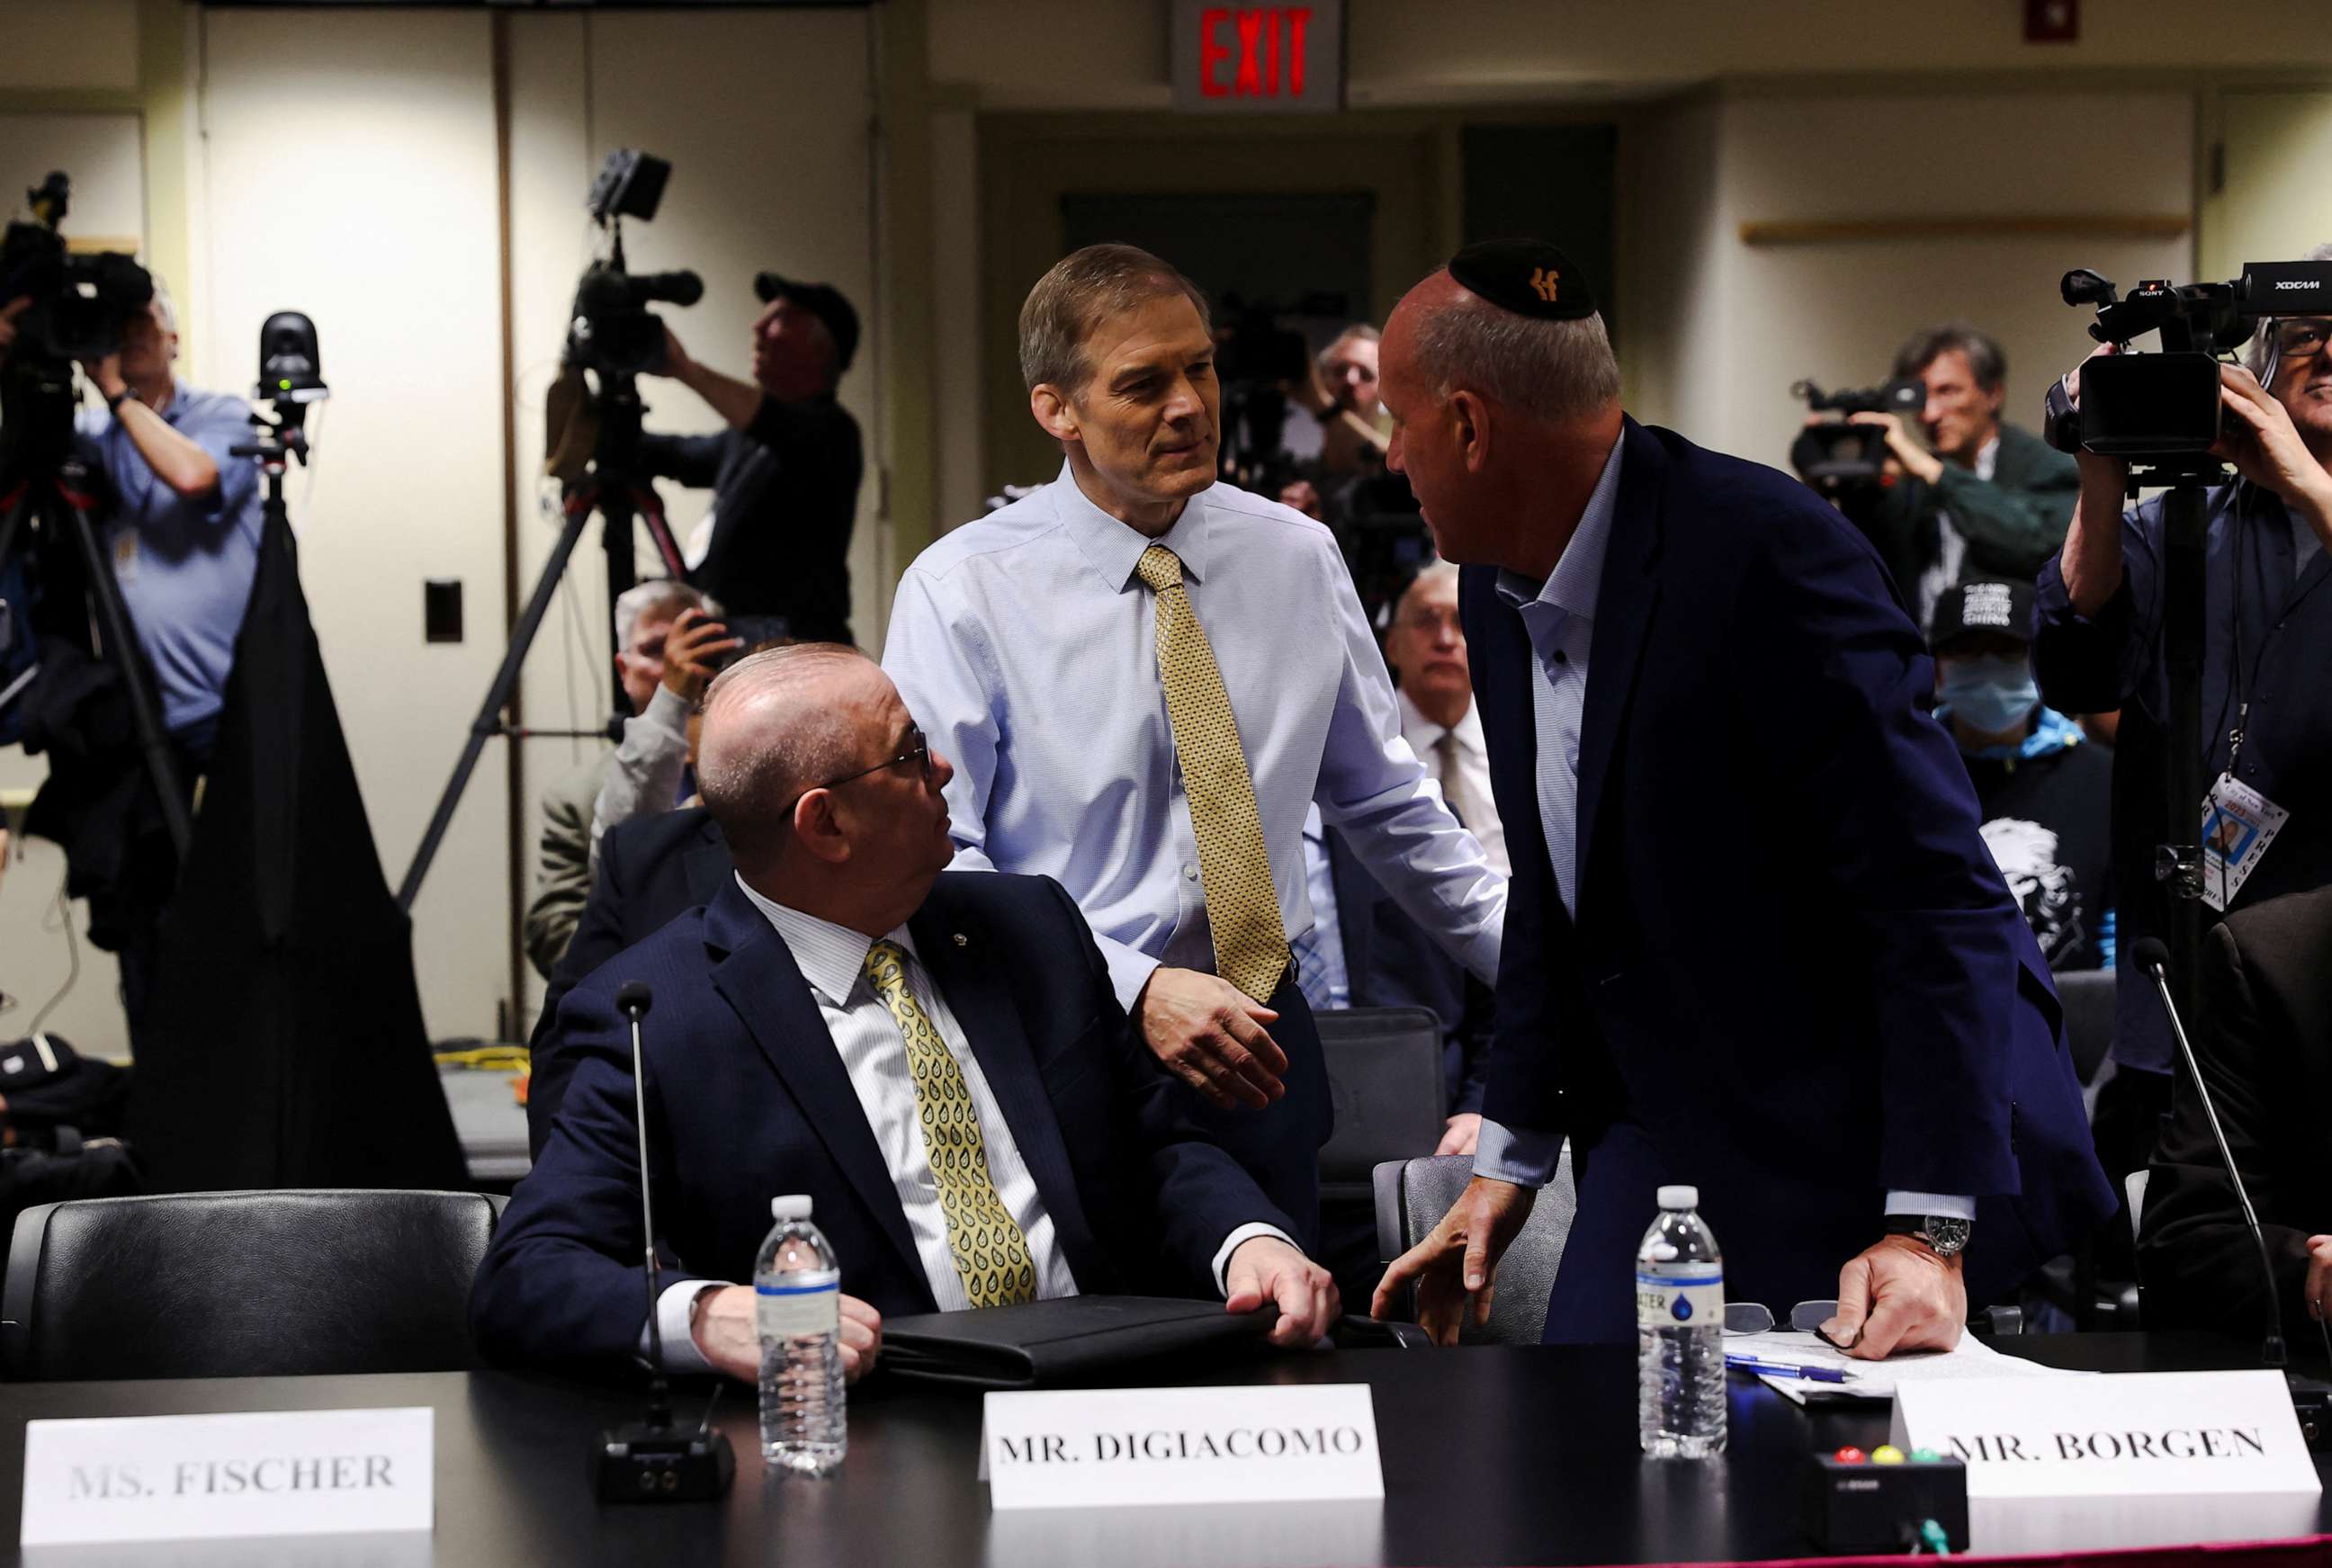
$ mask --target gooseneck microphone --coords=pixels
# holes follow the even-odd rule
[[[2261,1356],[2265,1365],[2280,1369],[2287,1364],[2286,1344],[2281,1331],[2277,1280],[2264,1233],[2243,1182],[2172,995],[2166,978],[2167,945],[2158,938],[2146,936],[2132,944],[2131,955],[2139,969],[2153,980],[2221,1158],[2237,1198],[2245,1222],[2256,1248],[2265,1287],[2266,1327]]]
[[[674,1429],[660,1323],[660,1277],[652,1198],[641,1025],[654,1000],[647,984],[633,980],[618,989],[615,1004],[627,1021],[631,1052],[642,1217],[650,1383],[646,1420],[600,1433],[592,1454],[597,1494],[602,1502],[665,1502],[712,1500],[725,1495],[734,1477],[734,1455],[727,1435],[710,1429],[710,1409],[704,1424],[693,1431]]]

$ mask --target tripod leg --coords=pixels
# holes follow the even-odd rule
[[[570,509],[559,540],[538,580],[473,725],[464,749],[397,895],[399,908],[409,913],[486,742],[501,731],[501,717],[514,689],[526,655],[590,515],[588,509]]]
[[[2170,878],[2165,904],[2172,981],[2179,1007],[2187,1018],[2199,1016],[2199,974],[2205,908],[2202,896],[2200,826],[2206,785],[2202,761],[2212,742],[2203,731],[2201,684],[2204,649],[2207,506],[2199,480],[2174,484],[2164,496],[2165,601],[2162,631],[2168,699],[2167,841],[2185,872]]]
[[[139,743],[177,861],[183,866],[191,846],[191,817],[151,689],[139,659],[133,627],[108,554],[99,540],[93,520],[87,511],[60,493],[58,502],[77,540],[109,659],[121,680]]]
[[[615,636],[616,602],[636,582],[633,532],[635,515],[629,492],[621,482],[610,482],[602,477],[599,505],[603,521],[603,541],[607,568],[608,618],[612,646],[620,653],[623,645]],[[612,691],[612,724],[617,731],[631,715],[627,695],[618,684]]]

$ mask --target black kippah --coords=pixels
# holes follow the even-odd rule
[[[1489,302],[1517,314],[1537,319],[1567,320],[1582,319],[1596,312],[1598,303],[1583,274],[1563,253],[1550,244],[1527,238],[1478,242],[1463,247],[1448,261],[1447,270],[1457,282]]]

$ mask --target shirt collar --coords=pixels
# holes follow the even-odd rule
[[[773,902],[750,886],[739,874],[736,884],[782,939],[807,982],[829,1006],[844,1007],[862,980],[866,956],[875,940],[864,933]],[[920,961],[908,929],[903,925],[887,933],[887,938]]]
[[[1048,487],[1057,516],[1066,531],[1113,592],[1123,592],[1136,582],[1135,569],[1145,550],[1153,543],[1164,546],[1179,558],[1190,580],[1204,581],[1210,524],[1209,501],[1213,487],[1190,498],[1180,515],[1164,535],[1152,540],[1101,509],[1082,492],[1066,460],[1056,483]]]
[[[1988,482],[1993,480],[2002,437],[1996,432],[1978,451],[1972,464],[1972,470],[1977,478]]]
[[[1544,584],[1536,584],[1517,573],[1501,569],[1496,589],[1503,601],[1518,608],[1537,602],[1590,621],[1594,617],[1602,565],[1614,513],[1625,432],[1614,444],[1574,531],[1554,569]]]
[[[1429,751],[1443,732],[1454,733],[1461,750],[1477,756],[1486,754],[1486,747],[1477,705],[1469,699],[1466,711],[1456,725],[1445,727],[1423,714],[1407,693],[1396,688],[1401,732],[1420,757]]]

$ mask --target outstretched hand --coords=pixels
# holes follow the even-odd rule
[[[1371,1316],[1382,1321],[1396,1307],[1400,1288],[1414,1282],[1418,1292],[1417,1320],[1438,1345],[1454,1345],[1468,1318],[1477,1327],[1486,1324],[1494,1301],[1496,1267],[1528,1217],[1536,1197],[1534,1190],[1477,1175],[1432,1232],[1389,1267],[1371,1298]]]

